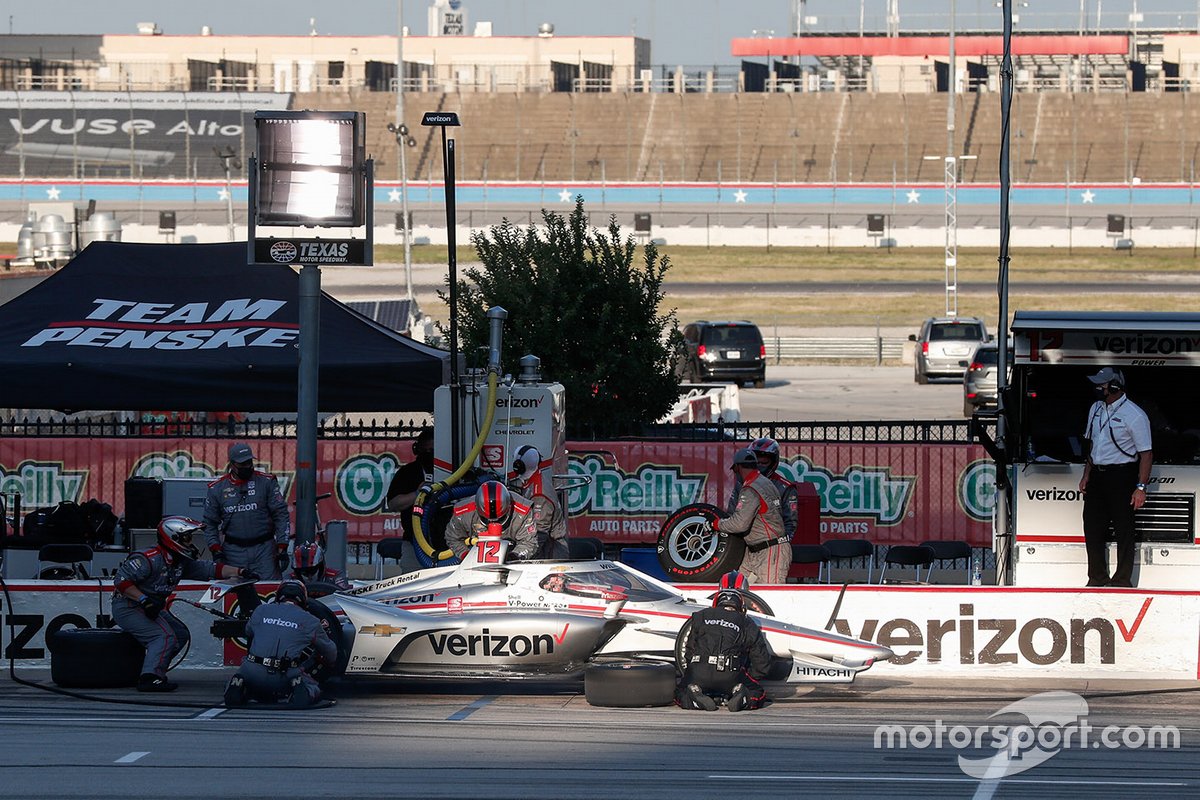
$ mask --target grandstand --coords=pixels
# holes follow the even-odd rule
[[[541,182],[668,182],[885,184],[941,181],[946,145],[947,66],[944,36],[868,36],[734,40],[734,52],[749,59],[734,69],[650,66],[648,41],[634,37],[486,37],[488,64],[457,54],[445,37],[406,37],[403,76],[408,124],[418,141],[408,160],[409,176],[438,180],[442,170],[436,132],[418,125],[421,111],[457,110],[464,124],[456,132],[459,180]],[[400,178],[396,143],[385,127],[396,115],[395,37],[0,36],[0,174],[28,178],[212,179],[225,176],[214,148],[247,155],[249,114],[258,107],[353,109],[368,113],[368,147],[381,180]],[[1013,178],[1022,183],[1193,182],[1200,141],[1200,110],[1188,91],[1200,76],[1200,36],[1145,30],[1133,35],[1027,37],[1019,48],[1011,133]],[[964,182],[995,182],[1001,132],[994,35],[961,38],[955,68],[956,147]],[[506,67],[495,53],[512,52]],[[167,54],[147,63],[153,49]]]

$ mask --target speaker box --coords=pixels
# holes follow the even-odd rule
[[[163,500],[162,480],[151,478],[135,477],[125,480],[125,497],[124,516],[127,528],[157,528],[162,516]]]

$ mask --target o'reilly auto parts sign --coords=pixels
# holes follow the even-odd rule
[[[366,244],[364,239],[349,240],[303,239],[255,239],[255,263],[262,263],[336,265],[358,265],[366,263]]]

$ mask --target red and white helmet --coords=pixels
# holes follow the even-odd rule
[[[292,562],[294,572],[307,580],[311,580],[321,577],[324,570],[325,555],[321,546],[315,542],[309,542],[295,546]]]
[[[193,542],[193,537],[203,531],[203,524],[196,520],[181,516],[170,516],[162,519],[157,530],[157,536],[159,547],[166,552],[172,555],[192,559],[199,558],[199,550]]]
[[[777,441],[769,437],[763,437],[755,440],[750,444],[749,448],[755,455],[758,461],[760,472],[769,478],[776,470],[779,464],[780,450]]]
[[[511,495],[507,488],[501,483],[497,481],[487,481],[478,488],[475,498],[475,506],[480,518],[486,522],[493,522],[506,523],[511,515],[513,506]]]
[[[744,574],[737,571],[731,571],[721,576],[718,589],[713,599],[713,608],[722,607],[733,608],[739,611],[745,611],[744,592],[748,592],[751,584]]]

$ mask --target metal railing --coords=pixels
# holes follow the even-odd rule
[[[886,360],[897,360],[901,358],[907,340],[902,337],[875,336],[871,337],[775,337],[766,340],[767,354],[776,364],[783,360],[869,360],[879,364]]]

